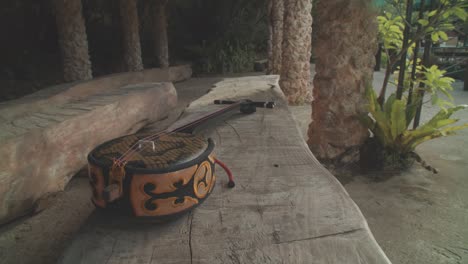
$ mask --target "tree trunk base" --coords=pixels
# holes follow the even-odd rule
[[[468,64],[466,65],[465,66],[465,72],[464,77],[465,75],[464,82],[464,91],[468,91]]]
[[[361,172],[366,173],[370,173],[377,172],[380,174],[387,176],[398,174],[402,171],[409,169],[413,165],[416,160],[414,156],[409,154],[403,155],[399,153],[395,153],[394,151],[384,149],[380,143],[376,139],[372,137],[367,139],[361,147],[360,150],[360,158],[359,163]]]
[[[385,155],[383,149],[378,141],[374,138],[368,138],[360,148],[360,157],[359,161],[360,167],[363,172],[372,171],[383,170],[385,163]]]

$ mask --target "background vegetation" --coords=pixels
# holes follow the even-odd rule
[[[268,34],[266,7],[266,0],[178,0],[170,2],[170,16],[169,20],[170,50],[172,57],[193,61],[195,71],[201,73],[220,73],[249,71],[253,70],[253,62],[257,56],[266,56],[266,49]]]
[[[220,73],[248,71],[253,70],[253,61],[258,57],[266,58],[266,49],[268,34],[266,11],[266,0],[171,0],[168,5],[169,47],[172,64],[193,62],[195,73]],[[4,37],[0,44],[0,101],[16,98],[50,85],[62,82],[61,63],[54,12],[50,1],[18,0],[16,1],[0,1],[0,29]],[[118,0],[82,0],[88,38],[89,50],[95,77],[123,71],[122,62],[122,36]],[[140,32],[143,62],[147,68],[155,66],[153,38],[152,33],[152,0],[139,0],[138,5],[140,21]]]
[[[386,66],[384,82],[378,97],[372,88],[368,86],[367,93],[370,115],[363,117],[363,121],[374,135],[369,144],[374,147],[363,157],[372,157],[371,153],[375,153],[382,157],[380,161],[384,167],[406,167],[411,159],[422,160],[414,151],[419,144],[432,139],[452,134],[457,130],[468,128],[468,124],[449,126],[459,121],[451,117],[454,112],[466,108],[465,105],[455,106],[451,95],[453,79],[446,76],[447,72],[438,68],[431,59],[431,48],[433,44],[448,40],[447,32],[463,26],[468,17],[467,11],[468,3],[463,0],[434,0],[420,1],[418,5],[406,5],[413,1],[389,0],[382,10],[382,14],[378,17],[380,42],[382,43]],[[422,105],[426,103],[439,107],[440,111],[425,123],[420,125]],[[389,83],[393,83],[396,87],[396,91],[387,96],[387,88]],[[424,52],[420,53],[420,48],[424,46]],[[435,172],[429,165],[425,167]],[[362,164],[372,164],[367,161]]]

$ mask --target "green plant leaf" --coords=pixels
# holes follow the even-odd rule
[[[371,114],[375,112],[380,110],[380,106],[377,100],[375,92],[373,89],[374,88],[370,85],[367,85],[366,88],[365,93],[366,91],[366,97],[368,101],[369,107],[369,111]]]
[[[442,129],[441,131],[447,133],[454,132],[460,130],[462,130],[468,128],[468,123],[466,124],[465,124],[458,126],[454,126]]]
[[[431,134],[431,135],[419,138],[417,140],[413,141],[409,147],[409,149],[414,150],[418,145],[427,141],[430,140],[443,136],[440,133],[438,134]]]
[[[438,31],[438,34],[441,39],[445,41],[449,40],[448,39],[448,38],[447,34],[443,31]]]
[[[449,119],[451,115],[455,112],[466,108],[468,106],[464,105],[460,105],[458,106],[453,107],[443,110],[445,109],[441,110],[434,116],[425,124],[422,126],[433,127],[437,127],[438,122],[445,119]]]
[[[396,94],[394,93],[392,93],[387,99],[384,105],[384,111],[388,119],[392,118],[391,117],[392,108],[396,99]]]
[[[430,26],[426,28],[425,32],[428,33],[433,31],[434,29],[434,27]]]
[[[454,123],[459,120],[453,119],[448,119],[452,114],[457,111],[463,109],[467,107],[466,105],[461,105],[455,107],[449,108],[445,110],[441,110],[430,120],[421,126],[414,130],[408,130],[403,132],[402,141],[402,148],[406,151],[411,151],[415,149],[411,147],[417,145],[413,144],[422,138],[430,136],[435,133],[438,134],[441,130],[444,133],[451,132],[450,128],[439,130],[443,127]],[[439,136],[443,136],[442,134]]]
[[[434,124],[434,128],[438,129],[451,124],[455,123],[459,121],[458,119],[441,119],[443,120],[439,120]]]
[[[373,130],[371,130],[372,132],[380,143],[381,143],[383,147],[387,147],[390,143],[389,138],[385,136],[385,134],[380,127],[376,126]]]
[[[358,118],[362,124],[372,131],[373,130],[375,129],[375,121],[368,115],[362,115],[358,117]]]
[[[418,22],[420,24],[423,26],[427,26],[429,23],[429,21],[425,19],[419,19]]]
[[[435,131],[433,134],[426,136],[420,138],[411,142],[411,149],[415,149],[416,147],[422,143],[426,142],[426,141],[441,137],[455,134],[455,130],[456,131],[468,128],[468,124],[463,124],[465,125],[451,127],[440,130]]]
[[[391,135],[393,140],[395,140],[402,133],[406,130],[406,118],[405,107],[406,105],[404,101],[400,100],[395,100],[392,106],[391,115]]]
[[[467,19],[467,12],[463,9],[460,7],[454,7],[453,9],[453,13],[460,19],[464,21]]]
[[[405,112],[406,116],[406,126],[407,128],[415,116],[416,112],[418,108],[418,103],[420,100],[419,98],[415,97],[414,96],[413,103],[410,104],[406,106]]]
[[[391,131],[391,125],[390,118],[387,118],[386,114],[382,111],[380,106],[377,100],[375,92],[371,85],[366,85],[366,95],[368,102],[368,107],[369,113],[375,121],[374,120],[375,125],[371,131],[377,138],[381,142],[383,146],[386,146],[392,142]]]

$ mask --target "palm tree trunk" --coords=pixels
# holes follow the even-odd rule
[[[464,91],[468,91],[468,63],[466,66],[465,64],[465,68],[464,83]]]
[[[415,129],[419,126],[422,110],[423,101],[425,92],[425,85],[422,81],[421,83],[420,81],[418,91],[417,98],[416,98],[418,106],[415,115],[413,123],[413,129]],[[427,34],[425,37],[424,47],[424,51],[422,61],[422,65],[426,67],[430,67],[430,59],[432,44],[431,35]]]
[[[271,74],[272,72],[272,59],[273,51],[272,47],[273,35],[273,28],[271,16],[272,8],[272,1],[274,0],[271,0],[267,1],[267,16],[269,36],[267,44],[267,57],[268,61],[267,66],[267,74]]]
[[[285,9],[284,20],[282,51],[282,60],[281,69],[280,86],[287,98],[290,104],[301,104],[311,100],[310,69],[311,45],[312,21],[311,11],[312,5],[311,0],[285,0],[284,11]]]
[[[403,94],[404,86],[404,82],[407,68],[406,67],[407,51],[409,47],[411,25],[412,10],[413,2],[412,0],[407,0],[406,11],[406,16],[405,18],[407,22],[406,24],[405,22],[405,26],[403,34],[403,42],[402,53],[399,64],[400,68],[398,76],[398,83],[396,93],[396,98],[401,101]]]
[[[168,46],[167,27],[166,8],[167,0],[155,0],[154,21],[154,38],[155,52],[159,66],[166,69],[169,65],[169,53]]]
[[[410,86],[408,92],[407,106],[409,106],[414,103],[413,102],[413,98],[414,82],[416,79],[416,74],[418,62],[418,57],[421,41],[420,40],[416,41],[415,46],[413,52],[412,65]],[[425,0],[420,0],[420,5],[418,19],[423,19],[424,15],[424,10]],[[417,28],[417,32],[421,31],[421,24],[418,24]]]
[[[123,34],[124,63],[127,71],[140,71],[144,69],[141,56],[141,49],[139,31],[139,22],[137,8],[137,0],[120,0],[120,7],[121,23]]]
[[[63,63],[63,68],[64,80],[67,82],[92,79],[92,72],[91,63],[88,51],[88,44],[84,19],[82,15],[82,7],[81,0],[55,0],[53,1],[55,9],[57,29],[58,33],[59,41]]]
[[[344,164],[352,162],[358,159],[359,148],[368,136],[368,130],[359,121],[358,116],[366,114],[365,86],[371,84],[377,46],[377,27],[375,18],[376,14],[372,8],[372,0],[355,1],[343,0],[318,1],[316,8],[317,13],[316,26],[317,41],[314,45],[316,52],[316,74],[314,80],[314,85],[312,109],[312,122],[309,127],[308,133],[309,137],[308,143],[311,149],[318,159],[326,163]]]
[[[269,23],[270,35],[269,42],[268,65],[268,74],[281,74],[282,54],[283,30],[284,6],[284,0],[269,0]]]

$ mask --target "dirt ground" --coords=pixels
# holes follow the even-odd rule
[[[418,149],[418,153],[428,162],[439,170],[439,174],[431,174],[416,164],[408,171],[383,180],[377,180],[371,175],[357,175],[341,179],[348,192],[364,214],[376,239],[393,263],[468,263],[468,197],[468,136],[468,131],[462,131],[458,135],[432,141],[424,144]],[[82,172],[71,181],[66,190],[42,201],[35,215],[25,217],[0,228],[0,263],[54,263],[75,233],[95,209],[90,202],[90,193],[86,173]],[[217,79],[213,78],[202,78],[175,85],[181,96],[180,107],[206,92]],[[307,132],[311,111],[310,106],[291,107],[291,109],[303,133]],[[468,92],[462,91],[463,82],[457,82],[454,94],[457,104],[468,103]],[[456,115],[464,121],[468,123],[468,110]],[[382,73],[376,73],[374,82],[377,86],[382,80]],[[436,109],[425,109],[425,118]]]
[[[457,132],[457,135],[433,140],[422,144],[417,151],[427,162],[439,170],[439,174],[432,174],[416,164],[408,171],[382,182],[374,182],[362,176],[355,177],[353,181],[344,186],[361,209],[367,220],[377,240],[390,259],[395,263],[468,263],[468,143],[468,130]],[[457,104],[468,104],[468,92],[463,90],[463,82],[458,81],[455,85],[454,97]],[[468,123],[468,110],[463,110],[454,115],[460,119],[460,123]],[[424,112],[423,118],[427,120],[437,109],[428,107]]]
[[[418,263],[431,264],[459,264],[468,263],[468,140],[468,130],[457,132],[457,135],[433,140],[422,144],[417,151],[425,161],[439,170],[438,175],[427,171],[416,163],[409,170],[378,181],[380,175],[357,175],[339,178],[345,188],[364,214],[377,241],[389,258],[393,263],[412,264]],[[311,106],[290,107],[304,136],[311,119]],[[463,90],[463,82],[457,81],[454,86],[454,96],[456,104],[468,104],[468,92]],[[453,115],[460,119],[459,123],[468,123],[468,109]],[[429,107],[423,110],[423,120],[427,120],[436,112],[436,108]],[[380,87],[383,79],[383,73],[377,71],[374,75],[374,87]]]

